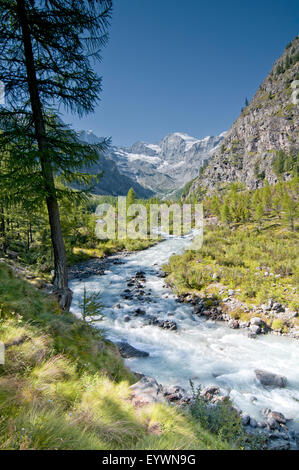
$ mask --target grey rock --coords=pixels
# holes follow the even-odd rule
[[[203,388],[200,394],[202,396],[209,399],[215,395],[221,394],[220,393],[220,388],[216,386],[212,385],[211,385]]]
[[[242,418],[241,416],[243,426],[247,426],[249,424],[250,420],[250,416],[246,414],[244,414],[243,416],[242,414]]]
[[[268,303],[268,307],[271,309],[273,306],[274,302],[273,298],[270,298]]]
[[[148,357],[149,355],[149,353],[144,351],[139,350],[135,348],[129,344],[125,342],[119,342],[115,344],[117,345],[121,355],[123,358],[142,357]]]
[[[278,311],[280,310],[282,306],[281,303],[277,302],[276,302],[272,305],[272,309]]]
[[[282,424],[286,424],[287,421],[284,415],[281,413],[275,411],[271,411],[268,415],[268,418],[272,418],[276,420],[278,423]]]
[[[271,413],[271,409],[267,408],[264,408],[261,413],[263,413],[261,414],[265,417],[268,417],[269,413]]]
[[[158,321],[158,326],[163,329],[171,330],[172,331],[176,331],[177,329],[177,325],[174,321],[166,320],[165,321],[161,320],[162,321]]]
[[[252,325],[248,328],[250,328],[250,331],[256,335],[260,333],[261,331],[261,330],[260,326],[256,325]]]
[[[160,402],[158,403],[167,403],[163,393],[163,388],[154,378],[145,376],[135,384],[130,387],[133,397],[133,403],[140,403],[147,404]]]
[[[255,318],[251,318],[250,322],[250,326],[251,325],[261,326],[263,323],[262,319],[259,317],[253,317]]]
[[[257,378],[261,383],[262,385],[282,388],[286,387],[287,383],[287,378],[283,376],[269,372],[264,370],[256,369],[255,372]]]
[[[237,320],[231,319],[228,323],[228,327],[232,329],[238,329],[239,327],[239,322]]]
[[[264,429],[266,427],[266,423],[264,422],[259,422],[258,421],[257,426],[259,429]]]
[[[196,314],[200,314],[204,309],[204,308],[203,304],[198,304],[194,306],[194,313]]]
[[[257,422],[254,418],[250,418],[250,425],[251,427],[256,428],[258,423]]]
[[[268,417],[266,422],[269,429],[274,430],[278,428],[279,426],[279,425],[274,418],[270,417]]]
[[[139,308],[137,310],[136,308],[134,315],[137,316],[142,316],[146,314],[145,310],[143,310]]]

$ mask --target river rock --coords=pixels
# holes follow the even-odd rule
[[[167,276],[168,275],[164,272],[159,272],[157,275],[157,277],[162,278],[166,278]]]
[[[145,273],[141,270],[137,272],[135,276],[136,278],[140,280],[141,279],[145,279]]]
[[[271,309],[273,306],[274,302],[273,298],[270,298],[268,303],[268,307]]]
[[[128,300],[132,300],[133,298],[133,294],[131,293],[122,293],[121,296],[123,299]]]
[[[254,325],[261,326],[263,323],[262,319],[259,317],[253,317],[255,318],[251,318],[250,323],[250,325]]]
[[[262,422],[258,422],[257,425],[258,428],[260,429],[264,429],[266,426],[266,424],[263,420]]]
[[[260,333],[261,331],[261,330],[260,326],[256,325],[251,325],[249,328],[252,333],[256,335]]]
[[[272,309],[273,310],[277,312],[284,312],[285,309],[284,308],[279,302],[277,302],[273,304]]]
[[[274,418],[270,417],[268,417],[266,423],[268,428],[272,430],[278,429],[279,425]]]
[[[183,399],[186,394],[186,390],[179,386],[173,386],[168,388],[164,391],[164,395],[167,399],[168,401],[173,402],[178,401]]]
[[[264,417],[268,417],[269,413],[271,413],[271,409],[267,408],[263,408],[261,412]]]
[[[204,305],[202,303],[198,303],[198,304],[194,306],[194,313],[198,315],[201,314],[204,309]]]
[[[163,395],[163,388],[155,379],[151,377],[146,376],[141,378],[138,382],[130,387],[132,392],[133,404],[147,404],[160,402],[161,403],[166,403],[166,399]]]
[[[145,310],[143,310],[139,308],[135,310],[135,314],[133,315],[138,316],[142,316],[146,314]]]
[[[279,424],[281,424],[285,425],[287,421],[284,415],[281,413],[275,411],[271,411],[268,415],[268,418],[272,418],[276,420]]]
[[[162,321],[158,321],[158,326],[163,329],[168,329],[174,331],[178,330],[177,329],[177,325],[174,321],[166,320],[160,320]]]
[[[220,388],[216,386],[212,385],[204,387],[200,394],[203,397],[209,400],[213,398],[215,395],[219,395],[220,393]]]
[[[239,324],[240,328],[248,328],[249,326],[249,322],[247,321],[240,321]]]
[[[121,355],[123,358],[142,357],[148,357],[149,355],[149,353],[144,351],[139,350],[135,348],[129,344],[125,342],[119,342],[115,344],[117,345]]]
[[[256,420],[254,418],[250,418],[250,426],[254,428],[256,428],[258,424]]]
[[[231,319],[228,323],[228,327],[234,329],[238,329],[239,327],[239,322],[237,320]]]
[[[270,386],[282,388],[286,387],[287,383],[287,378],[283,376],[262,370],[256,369],[255,374],[258,380],[260,381],[262,385],[266,386]]]
[[[243,416],[242,414],[242,418],[241,416],[243,426],[247,426],[249,424],[250,420],[250,416],[246,414],[244,414]]]

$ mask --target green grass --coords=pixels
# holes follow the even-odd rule
[[[74,247],[71,252],[68,253],[68,261],[69,265],[75,264],[77,262],[84,261],[93,258],[102,258],[103,256],[107,256],[123,251],[130,251],[130,252],[143,250],[157,243],[157,240],[145,239],[126,239],[122,241],[118,240],[109,240],[98,243],[96,247],[92,248],[87,248],[83,246]]]
[[[62,313],[53,299],[31,285],[26,281],[16,277],[4,263],[0,263],[0,340],[6,344],[5,365],[0,365],[0,449],[180,449],[227,449],[235,446],[216,433],[212,433],[188,412],[170,406],[158,404],[135,409],[131,403],[129,386],[138,379],[125,367],[116,347],[106,340],[102,333],[77,319],[69,313]]]
[[[299,269],[298,230],[291,231],[279,218],[270,218],[261,223],[236,224],[232,227],[225,225],[209,226],[205,227],[203,248],[197,251],[187,251],[183,254],[173,256],[164,268],[168,275],[168,280],[179,293],[191,292],[204,296],[209,296],[213,295],[220,299],[226,297],[229,289],[235,290],[235,296],[247,305],[257,305],[268,302],[270,298],[293,309],[299,308],[297,287],[299,283]],[[212,278],[216,273],[217,279]],[[265,275],[268,271],[269,275]],[[218,293],[222,290],[222,294]]]

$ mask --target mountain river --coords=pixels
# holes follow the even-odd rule
[[[112,263],[102,276],[92,276],[84,280],[74,279],[70,286],[74,293],[72,311],[79,316],[78,302],[81,297],[85,285],[87,291],[101,291],[104,305],[102,321],[98,322],[98,326],[105,331],[107,337],[114,342],[124,341],[138,349],[148,352],[150,357],[126,359],[126,365],[136,372],[154,377],[159,383],[166,385],[180,385],[189,391],[190,387],[189,379],[192,379],[195,385],[217,385],[229,394],[234,404],[244,412],[260,421],[262,420],[261,410],[266,407],[283,413],[287,418],[299,423],[299,341],[288,338],[271,335],[259,335],[257,339],[248,339],[246,330],[231,330],[222,322],[216,322],[194,315],[192,305],[177,302],[174,293],[165,286],[164,279],[159,276],[161,266],[175,253],[181,253],[190,242],[191,236],[181,237],[170,237],[147,250],[131,254],[123,258],[116,264]],[[288,380],[288,387],[267,389],[260,384],[254,373],[254,369],[261,369],[286,376]],[[144,294],[137,298],[124,298],[124,291],[128,288],[127,283],[141,269],[145,275]],[[177,322],[177,331],[165,330],[155,325],[148,325],[146,319],[152,316]],[[137,308],[146,311],[145,315],[133,316]]]

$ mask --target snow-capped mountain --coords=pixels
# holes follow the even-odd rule
[[[159,142],[154,144],[142,142],[137,142],[129,148],[123,147],[112,147],[105,153],[105,158],[114,162],[119,172],[137,183],[142,187],[156,194],[163,194],[181,188],[188,182],[197,176],[200,168],[214,153],[225,136],[225,132],[217,136],[208,136],[202,139],[198,139],[183,133],[176,132],[168,135]],[[100,140],[90,131],[82,131],[79,138],[93,144]]]

